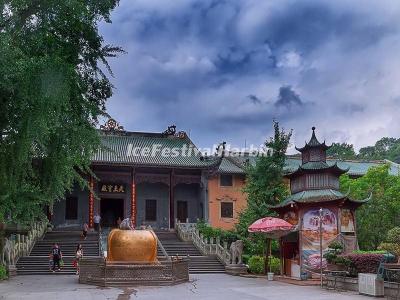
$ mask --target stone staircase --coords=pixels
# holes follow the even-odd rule
[[[60,247],[63,254],[64,267],[60,270],[54,274],[60,274],[66,275],[71,274],[76,274],[72,264],[75,254],[75,250],[78,243],[82,244],[84,255],[86,257],[94,257],[99,256],[99,252],[98,233],[88,233],[87,239],[83,240],[81,237],[81,231],[52,231],[47,233],[42,240],[38,240],[28,256],[21,257],[18,261],[16,266],[18,275],[38,275],[53,274],[53,273],[49,271],[49,254],[54,243],[57,243]]]
[[[61,230],[59,231],[52,231],[47,233],[42,240],[38,240],[28,256],[21,257],[18,261],[16,266],[18,275],[34,275],[57,274],[67,275],[76,273],[72,263],[75,254],[75,250],[78,243],[82,244],[85,257],[99,257],[99,249],[98,234],[89,232],[86,240],[81,239],[81,231],[71,231]],[[155,231],[158,237],[169,256],[190,256],[189,271],[192,274],[207,273],[225,273],[224,265],[214,256],[205,256],[194,246],[192,242],[185,242],[180,240],[175,232],[159,231]],[[64,267],[54,273],[49,270],[49,254],[55,242],[59,245],[63,253]],[[163,260],[163,253],[160,247],[158,249],[158,255],[161,261]]]
[[[178,237],[175,232],[161,231],[157,231],[155,232],[169,256],[190,256],[189,269],[189,274],[212,273],[224,273],[225,269],[224,265],[214,256],[205,256],[194,246],[192,242],[187,242],[181,241]],[[164,255],[161,250],[159,247],[158,252],[159,257]]]

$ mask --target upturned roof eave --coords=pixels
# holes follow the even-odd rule
[[[292,200],[285,203],[283,203],[287,200],[285,200],[280,204],[273,206],[269,206],[267,207],[273,210],[280,210],[284,209],[293,204],[294,205],[307,205],[319,203],[329,203],[338,201],[343,201],[351,203],[356,205],[359,206],[366,203],[372,199],[372,192],[367,198],[362,200],[358,200],[352,199],[346,196],[342,197],[339,197],[335,199],[322,199],[319,201],[306,201]]]
[[[350,167],[343,169],[338,166],[336,161],[336,163],[335,164],[330,166],[328,165],[324,168],[314,168],[316,169],[303,168],[301,164],[295,171],[287,173],[284,176],[290,179],[291,178],[295,177],[295,176],[307,173],[313,173],[317,171],[337,171],[335,172],[341,175],[347,173],[350,169]]]

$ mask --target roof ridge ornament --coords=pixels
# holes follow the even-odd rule
[[[316,127],[314,126],[312,126],[312,134],[310,139],[309,142],[306,141],[304,146],[300,148],[296,147],[295,148],[297,151],[302,152],[305,150],[310,148],[321,147],[325,150],[329,149],[332,146],[328,146],[327,147],[325,139],[323,143],[319,142],[319,141],[316,136],[315,129],[316,131]]]
[[[101,130],[109,132],[123,132],[125,131],[123,126],[118,123],[115,119],[111,118],[110,118],[103,124],[105,125],[101,125],[100,128]]]
[[[169,126],[168,126],[166,130],[162,133],[165,135],[173,135],[173,137],[176,133],[176,125],[171,125]]]

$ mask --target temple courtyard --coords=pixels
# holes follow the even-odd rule
[[[278,300],[289,299],[304,300],[308,299],[319,300],[347,300],[368,299],[353,292],[338,292],[321,289],[317,286],[301,286],[274,281],[268,281],[262,278],[251,278],[235,277],[224,274],[205,274],[203,275],[192,275],[189,283],[174,286],[164,287],[111,288],[102,288],[78,284],[76,276],[51,275],[37,276],[20,276],[7,281],[0,282],[0,299],[69,299],[115,299],[119,300],[136,299],[203,299],[234,300],[259,299]]]

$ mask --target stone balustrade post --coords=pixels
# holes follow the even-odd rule
[[[18,255],[20,255],[22,251],[21,250],[21,235],[19,234],[16,235],[17,247]]]
[[[21,253],[24,257],[25,254],[25,251],[24,246],[25,240],[24,235],[21,235],[21,247],[20,245],[21,249]]]

